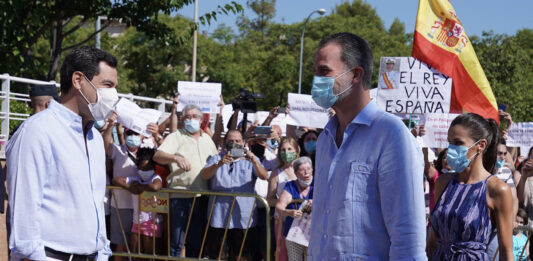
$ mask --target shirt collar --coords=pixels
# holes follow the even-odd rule
[[[365,125],[369,126],[374,118],[375,118],[376,113],[378,112],[378,108],[376,102],[372,99],[357,115],[351,122],[351,123],[347,125],[349,126],[353,124]],[[331,118],[325,127],[325,131],[326,131],[331,134],[337,133],[336,132],[336,130],[338,126],[338,119],[336,114],[335,116]]]
[[[47,109],[52,111],[62,120],[66,121],[69,126],[77,131],[83,131],[82,126],[82,117],[63,105],[59,103],[52,99],[51,99],[49,105]],[[88,126],[92,127],[93,123],[89,123]]]

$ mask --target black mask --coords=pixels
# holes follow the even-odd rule
[[[259,144],[253,144],[255,145],[251,145],[250,150],[251,148],[252,153],[254,153],[254,155],[261,159],[264,157],[265,151],[265,147]]]

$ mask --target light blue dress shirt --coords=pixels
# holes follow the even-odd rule
[[[372,101],[363,109],[347,127],[343,135],[343,141],[340,147],[336,146],[335,139],[338,121],[336,116],[331,119],[319,137],[317,144],[311,238],[308,252],[310,261],[323,260],[427,260],[425,253],[426,226],[423,187],[423,155],[414,138],[402,122],[394,116],[383,111]]]
[[[217,169],[216,174],[210,179],[210,188],[212,191],[225,192],[230,192],[255,194],[255,184],[257,177],[255,170],[252,163],[245,159],[240,159],[230,164],[224,164]],[[229,228],[245,229],[247,227],[250,215],[255,198],[247,197],[237,197],[231,217]],[[226,228],[228,215],[230,211],[233,198],[229,197],[217,196],[210,225],[216,228]],[[206,168],[220,161],[225,154],[220,155],[213,155],[208,158]],[[257,207],[262,204],[257,201],[251,219],[250,227],[255,227],[257,222]],[[210,210],[213,202],[213,197],[211,195],[208,210]],[[259,162],[260,160],[256,157]]]
[[[86,139],[84,137],[81,117],[62,105],[52,100],[47,109],[30,117],[9,141],[6,152],[7,164],[7,179],[11,212],[8,217],[12,226],[9,242],[12,258],[17,259],[46,260],[45,246],[61,252],[76,254],[90,254],[98,252],[98,260],[107,260],[111,253],[106,235],[104,211],[104,198],[106,182],[105,155],[103,140],[99,132],[90,124]]]

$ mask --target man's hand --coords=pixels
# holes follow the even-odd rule
[[[141,194],[144,191],[140,188],[140,184],[136,181],[132,181],[134,182],[131,182],[129,187],[129,191],[134,194],[137,195]]]
[[[175,155],[174,158],[174,160],[180,168],[186,171],[189,171],[191,169],[191,165],[189,161],[185,158],[181,156]]]
[[[233,161],[233,159],[229,150],[219,162],[219,167],[224,164],[231,164]]]
[[[312,207],[312,199],[309,199],[304,209],[303,210],[304,213],[311,213]]]
[[[280,107],[281,106],[277,106],[273,108],[269,111],[269,113],[268,118],[273,119],[279,115],[278,110]]]
[[[109,117],[108,117],[106,121],[108,121],[106,122],[110,124],[108,125],[113,125],[117,118],[117,113],[113,111]]]
[[[425,124],[423,124],[419,126],[419,131],[418,135],[420,136],[424,136],[426,132],[425,129]]]
[[[179,101],[179,94],[178,94],[176,95],[175,95],[173,99],[173,103],[171,108],[171,112],[175,113],[177,110],[178,105]]]
[[[255,158],[255,154],[249,150],[246,150],[246,159],[251,162],[253,163]]]
[[[157,124],[152,122],[153,123],[149,123],[146,128],[149,133],[155,137],[157,137],[159,135],[158,131],[159,129]]]

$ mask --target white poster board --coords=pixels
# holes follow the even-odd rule
[[[380,67],[378,85],[375,96],[379,107],[388,112],[393,113],[425,114],[434,113],[449,113],[452,82],[451,78],[428,66],[422,62],[412,57],[382,57],[380,61]]]
[[[183,81],[178,81],[178,88],[179,98],[178,111],[181,111],[185,105],[194,104],[200,107],[203,113],[218,113],[220,109],[218,105],[220,102],[221,88],[222,88],[220,83],[193,82]]]
[[[448,135],[448,130],[452,121],[461,114],[426,114],[425,117],[425,127],[426,131],[425,135],[421,137],[423,141],[424,147],[435,148],[448,148],[448,143],[447,139]]]
[[[149,123],[157,123],[162,113],[163,112],[153,109],[144,109],[140,108],[137,104],[125,98],[121,98],[117,104],[115,110],[118,116],[116,120],[125,127],[143,135],[147,137],[151,135],[146,128]]]
[[[521,156],[527,156],[529,150],[533,145],[533,122],[515,122],[509,127],[507,134],[508,137],[506,143],[507,147],[521,147],[520,152]]]
[[[328,111],[327,109],[323,109],[314,102],[311,95],[288,93],[288,103],[290,106],[290,111],[286,121],[286,124],[297,126],[301,126],[319,128],[324,128],[328,121],[329,120]]]
[[[307,247],[309,243],[311,232],[311,215],[307,213],[304,213],[301,218],[294,218],[291,227],[288,232],[286,239],[287,240],[303,245]]]

